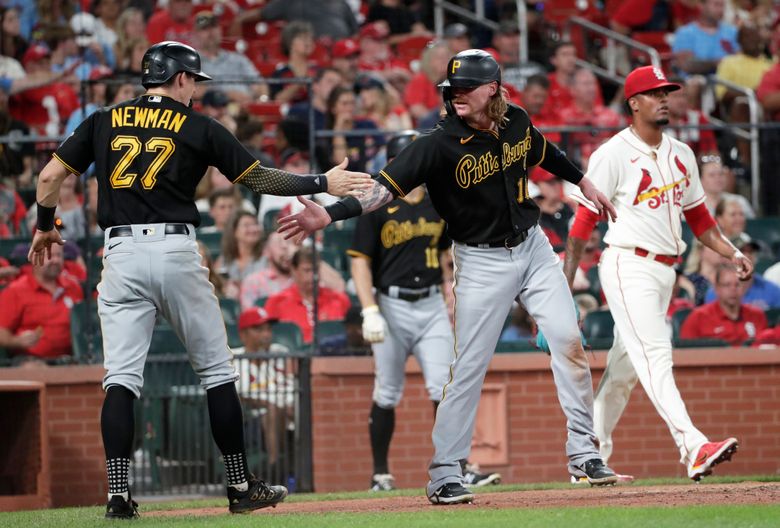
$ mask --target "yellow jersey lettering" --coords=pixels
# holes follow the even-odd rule
[[[133,121],[132,120],[132,116],[134,108],[135,107],[126,107],[122,110],[124,110],[123,115],[123,120],[122,125],[126,127],[128,127],[132,126]]]
[[[177,134],[181,128],[187,117],[187,116],[180,113],[176,112],[167,130],[171,130]]]
[[[388,249],[394,246],[402,244],[414,238],[427,236],[431,237],[431,245],[436,247],[444,229],[444,221],[430,222],[420,216],[416,222],[408,221],[399,222],[395,220],[389,220],[382,226],[380,237],[383,246]]]
[[[462,157],[456,166],[456,181],[461,188],[466,189],[473,184],[475,185],[485,180],[485,179],[499,171],[500,167],[499,158],[492,153],[488,151],[477,159],[472,155],[468,154]]]
[[[172,114],[172,110],[167,109],[162,112],[159,120],[155,124],[155,128],[167,128],[169,124]]]
[[[143,127],[145,122],[148,109],[146,108],[136,108],[134,122],[134,126],[139,127]]]
[[[111,113],[112,124],[112,128],[122,126],[122,110],[119,108],[114,108]]]
[[[143,126],[144,128],[148,128],[155,127],[159,114],[159,109],[155,108],[156,109],[149,109],[145,122]]]

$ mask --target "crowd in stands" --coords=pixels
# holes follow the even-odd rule
[[[0,343],[18,363],[70,356],[68,313],[75,302],[96,296],[103,233],[96,221],[96,181],[92,173],[67,178],[57,211],[58,227],[69,243],[42,267],[31,267],[25,259],[33,225],[36,175],[57,143],[93,111],[140,95],[141,57],[150,44],[171,39],[191,44],[201,53],[203,70],[216,80],[199,86],[194,107],[226,125],[263,164],[299,173],[320,172],[348,157],[350,169],[376,173],[385,163],[384,145],[390,133],[411,128],[425,130],[435,125],[443,113],[437,84],[446,76],[447,60],[469,46],[487,49],[499,61],[509,98],[525,108],[537,126],[585,171],[592,151],[627,123],[620,86],[580,65],[616,62],[622,75],[646,59],[627,48],[605,46],[603,39],[565,31],[567,19],[577,15],[659,49],[665,70],[685,86],[669,95],[670,133],[691,146],[697,156],[707,205],[726,235],[756,262],[758,272],[750,282],[739,283],[710,250],[694,245],[679,265],[679,292],[670,308],[670,330],[675,311],[691,311],[678,338],[715,338],[734,344],[778,341],[776,312],[780,307],[780,224],[778,213],[780,179],[771,176],[780,159],[777,130],[762,131],[762,205],[748,201],[751,150],[748,141],[710,126],[711,118],[740,124],[750,119],[746,98],[732,86],[755,90],[766,124],[780,120],[780,9],[770,0],[609,0],[596,2],[528,1],[528,61],[521,60],[521,34],[512,0],[488,2],[486,15],[496,23],[496,31],[449,17],[441,36],[434,35],[431,2],[391,0],[0,0]],[[356,311],[346,255],[352,224],[331,227],[316,241],[317,257],[310,247],[295,248],[273,231],[277,214],[300,207],[294,199],[251,195],[211,168],[198,186],[196,198],[203,220],[199,233],[201,254],[217,296],[235,301],[245,314],[264,305],[262,325],[274,320],[297,324],[304,344],[313,340],[315,302],[319,321],[337,320],[345,323],[339,346],[365,350],[355,330]],[[575,208],[559,179],[537,167],[531,174],[531,194],[541,208],[541,225],[557,252],[563,252]],[[598,288],[597,265],[601,249],[601,232],[594,231],[574,286],[583,319],[592,311],[608,310]],[[532,343],[536,325],[519,305],[508,318],[502,341]],[[311,118],[316,130],[330,133],[314,139],[314,152],[309,153]],[[706,75],[715,75],[731,84],[710,89]],[[319,282],[315,301],[313,283],[315,265]],[[31,134],[40,136],[37,141],[20,141]]]

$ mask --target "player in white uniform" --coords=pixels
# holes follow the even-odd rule
[[[687,145],[661,132],[669,118],[668,93],[681,87],[667,81],[661,69],[649,66],[635,69],[626,79],[625,96],[634,122],[597,149],[590,159],[587,175],[617,208],[617,221],[610,224],[604,240],[607,244],[599,265],[600,281],[615,323],[615,340],[608,354],[607,366],[595,395],[594,410],[595,430],[600,442],[600,454],[606,464],[612,450],[611,435],[627,403],[631,390],[639,380],[656,409],[669,428],[691,479],[696,480],[710,473],[716,464],[730,459],[739,446],[735,437],[713,443],[693,425],[674,380],[672,370],[672,347],[665,321],[675,279],[674,264],[678,262],[686,246],[681,237],[683,215],[696,236],[702,243],[733,262],[741,279],[747,279],[752,273],[752,263],[725,238],[707,210],[694,153]],[[564,269],[570,286],[586,242],[598,219],[596,209],[575,190],[573,198],[581,203],[568,239]]]

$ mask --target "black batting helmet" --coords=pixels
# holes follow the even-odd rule
[[[201,70],[201,60],[199,54],[194,48],[176,41],[165,41],[153,45],[144,54],[142,62],[142,85],[147,88],[164,84],[179,72],[186,72],[192,74],[197,82],[213,79]]]
[[[388,161],[395,157],[407,146],[419,136],[418,132],[411,130],[406,130],[398,133],[389,140],[386,147],[386,152]]]
[[[495,81],[501,85],[501,72],[500,67],[495,58],[488,52],[478,49],[469,49],[460,52],[451,58],[447,66],[447,78],[437,86],[442,89],[443,100],[448,113],[454,114],[451,104],[452,94],[452,88],[474,88]]]

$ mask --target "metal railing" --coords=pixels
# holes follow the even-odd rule
[[[444,19],[445,12],[451,13],[465,20],[482,26],[492,31],[499,30],[499,24],[485,17],[485,0],[476,0],[473,12],[464,8],[457,4],[444,0],[435,0],[434,5],[434,29],[437,37],[441,38],[444,30]],[[527,17],[527,8],[524,0],[515,0],[517,15],[518,28],[520,36],[519,43],[519,62],[523,64],[528,62],[528,40]]]
[[[131,479],[131,487],[136,495],[222,495],[225,491],[224,464],[212,438],[208,413],[206,393],[192,369],[186,355],[180,354],[149,355],[145,369],[145,386],[141,397],[136,403],[136,429]],[[293,491],[312,491],[310,428],[309,358],[303,356],[288,354],[246,354],[235,356],[234,364],[242,377],[237,386],[243,407],[246,450],[250,471],[268,482],[284,484]]]
[[[577,66],[588,68],[598,75],[619,84],[623,84],[625,79],[617,73],[617,63],[616,44],[621,44],[629,48],[645,54],[649,57],[651,65],[661,68],[661,60],[660,55],[656,49],[603,26],[599,25],[579,16],[575,16],[569,19],[565,29],[566,38],[570,38],[572,27],[577,26],[584,32],[597,35],[606,39],[607,57],[607,64],[606,68],[578,59]]]
[[[707,89],[713,93],[718,85],[741,94],[733,103],[745,102],[748,106],[749,116],[749,127],[743,127],[739,124],[730,124],[708,112],[707,117],[713,124],[728,126],[729,131],[738,137],[749,141],[751,157],[750,161],[751,179],[751,202],[756,211],[759,204],[759,197],[761,196],[760,149],[759,125],[762,119],[763,114],[761,106],[758,101],[754,90],[740,86],[711,74],[707,79]]]

